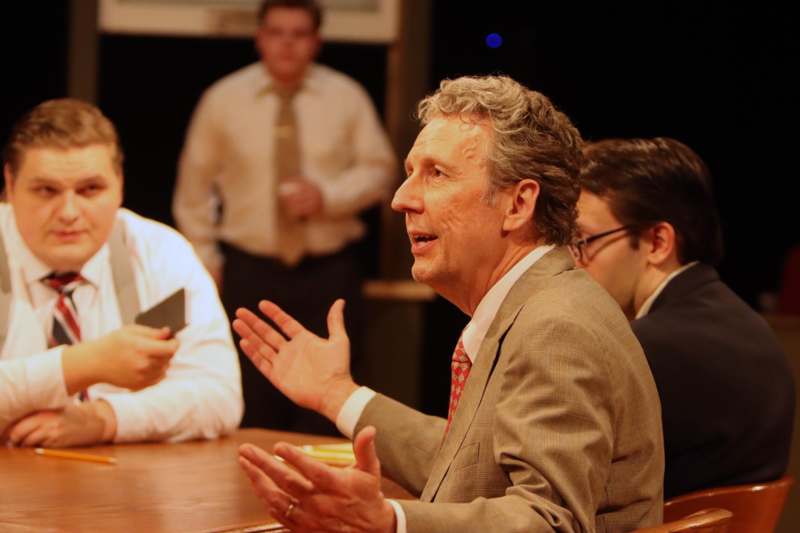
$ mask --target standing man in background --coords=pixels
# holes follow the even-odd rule
[[[204,93],[193,115],[180,163],[173,209],[178,226],[191,242],[220,287],[224,305],[231,316],[238,307],[255,308],[260,297],[269,297],[306,324],[313,331],[324,334],[327,309],[336,297],[347,297],[350,323],[358,325],[362,276],[354,244],[366,231],[357,214],[387,197],[395,174],[395,156],[368,95],[354,80],[332,69],[313,63],[320,46],[321,9],[311,0],[265,0],[259,10],[260,25],[255,40],[261,61],[243,68],[218,81]],[[243,387],[245,399],[244,425],[319,432],[333,428],[319,416],[300,410],[264,381],[254,367],[243,359]]]
[[[582,191],[578,205],[580,238],[572,248],[576,259],[617,301],[632,323],[632,327],[646,354],[661,397],[665,445],[665,498],[704,488],[775,480],[785,473],[788,463],[794,413],[794,387],[787,359],[768,324],[721,281],[714,267],[722,257],[722,235],[712,194],[710,173],[701,158],[683,143],[667,138],[599,141],[585,146],[586,163],[581,171]]]

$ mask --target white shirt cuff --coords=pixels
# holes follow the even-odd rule
[[[395,513],[396,519],[396,528],[395,533],[407,533],[406,518],[405,514],[401,506],[396,500],[388,499],[389,504],[393,507]]]
[[[113,442],[120,443],[141,441],[152,438],[152,434],[148,433],[148,427],[153,425],[154,420],[148,420],[145,406],[132,394],[114,394],[98,393],[89,395],[92,400],[104,400],[110,405],[116,419],[116,431]]]
[[[363,411],[369,401],[375,396],[375,392],[367,387],[361,386],[350,395],[343,405],[337,417],[336,424],[339,431],[348,438],[352,439],[357,423],[360,418]]]

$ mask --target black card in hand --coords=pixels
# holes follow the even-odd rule
[[[169,327],[173,335],[175,334],[186,326],[185,311],[185,288],[181,288],[151,308],[138,314],[135,319],[135,323],[155,328],[160,328],[165,326]]]

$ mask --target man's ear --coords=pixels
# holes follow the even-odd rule
[[[509,200],[505,206],[504,218],[502,228],[505,232],[510,232],[525,228],[533,228],[532,222],[540,189],[538,182],[531,179],[524,179],[514,185],[510,191]]]
[[[677,261],[677,249],[676,234],[674,228],[670,223],[661,221],[645,231],[642,239],[640,239],[640,246],[644,246],[647,253],[647,258],[650,263],[657,266],[661,266],[673,261]]]

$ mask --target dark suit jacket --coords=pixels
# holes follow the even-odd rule
[[[632,323],[633,329],[644,349],[654,375],[661,398],[666,453],[665,498],[707,487],[774,480],[786,471],[792,428],[794,405],[794,385],[787,359],[767,323],[721,282],[715,269],[703,264],[697,264],[672,279],[655,301],[648,315]]]
[[[645,357],[618,305],[585,272],[572,269],[572,261],[566,249],[556,249],[545,255],[520,278],[506,297],[480,348],[446,437],[444,419],[426,416],[378,394],[367,405],[356,427],[377,426],[376,445],[385,472],[422,500],[400,502],[406,514],[409,532],[621,532],[661,522],[663,454],[658,395]]]

